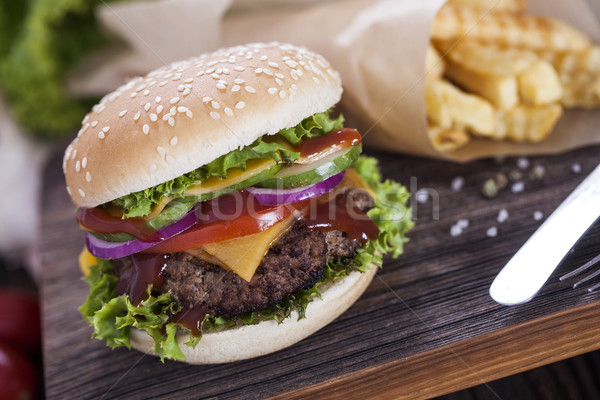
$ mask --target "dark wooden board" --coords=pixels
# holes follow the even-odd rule
[[[91,329],[83,322],[76,309],[86,296],[88,288],[80,278],[76,258],[83,245],[83,236],[75,224],[73,207],[64,189],[59,156],[49,163],[45,177],[41,256],[43,264],[42,285],[46,386],[48,398],[196,398],[333,397],[340,396],[361,398],[376,395],[386,398],[427,398],[465,388],[555,361],[600,348],[600,293],[587,293],[584,288],[572,289],[569,282],[559,282],[557,277],[590,259],[600,251],[600,224],[593,228],[554,274],[539,295],[529,303],[512,307],[497,305],[488,295],[489,285],[502,267],[542,222],[534,220],[533,213],[539,210],[547,217],[600,161],[600,146],[560,155],[530,158],[531,164],[543,165],[547,171],[544,179],[535,183],[525,178],[525,189],[521,194],[506,190],[493,200],[485,199],[478,190],[484,180],[501,171],[508,173],[516,168],[514,157],[500,162],[491,159],[461,164],[376,152],[370,152],[380,159],[384,175],[402,182],[413,189],[432,188],[439,194],[439,218],[434,218],[431,201],[424,204],[413,202],[417,224],[403,255],[397,260],[388,259],[360,300],[336,321],[298,344],[271,355],[226,365],[192,366],[175,362],[160,363],[158,359],[125,349],[110,350],[102,342],[90,339]],[[452,237],[449,229],[460,219],[469,219],[469,226],[460,236]],[[458,191],[451,190],[451,180],[458,176],[465,177],[464,189]],[[500,209],[507,209],[510,218],[499,224],[496,219]],[[498,227],[498,237],[487,237],[486,230],[493,225]],[[581,165],[581,173],[571,172],[574,163]]]

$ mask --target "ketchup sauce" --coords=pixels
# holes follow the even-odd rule
[[[313,158],[325,149],[331,148],[335,151],[347,147],[355,146],[361,142],[361,136],[359,132],[353,129],[347,128],[343,128],[323,136],[302,140],[296,147],[295,151],[300,152],[301,157]]]
[[[93,208],[78,208],[76,215],[76,219],[80,226],[87,230],[98,233],[126,233],[131,235],[144,242],[152,242],[162,240],[163,236],[156,230],[149,226],[145,220],[139,217],[124,219],[114,216],[108,211],[100,207]]]
[[[127,294],[132,304],[138,306],[141,302],[147,298],[147,289],[150,284],[154,287],[162,286],[164,279],[164,275],[167,265],[167,261],[170,256],[166,254],[143,254],[139,253],[131,256],[132,266],[121,275],[115,289],[116,296]]]

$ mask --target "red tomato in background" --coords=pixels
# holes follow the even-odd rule
[[[0,292],[0,342],[9,343],[20,349],[30,352],[35,352],[41,350],[40,313],[37,297],[27,292],[14,289],[2,289]]]
[[[35,399],[37,388],[37,379],[35,371],[32,364],[25,355],[8,344],[0,342],[0,400],[31,400]]]

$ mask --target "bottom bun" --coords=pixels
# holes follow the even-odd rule
[[[232,362],[251,358],[271,353],[289,346],[307,337],[328,324],[348,309],[361,295],[369,285],[378,267],[372,264],[370,269],[364,272],[355,271],[332,283],[324,283],[320,288],[321,298],[317,298],[310,302],[306,310],[306,318],[298,320],[298,313],[295,311],[281,323],[274,321],[264,321],[258,324],[238,327],[224,331],[205,333],[195,348],[185,345],[189,338],[189,334],[179,334],[177,338],[180,347],[186,358],[185,362],[192,364],[212,364]],[[148,354],[155,355],[153,348],[154,343],[152,338],[144,331],[132,329],[130,335],[131,347]]]

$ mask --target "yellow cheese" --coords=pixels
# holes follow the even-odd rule
[[[296,221],[296,217],[292,214],[284,220],[276,224],[272,227],[262,232],[202,246],[201,249],[205,251],[220,261],[220,265],[226,269],[233,271],[245,280],[249,282],[268,250]]]
[[[89,275],[91,266],[97,265],[98,259],[94,256],[88,251],[87,247],[84,247],[79,256],[78,259],[80,269],[84,276]]]
[[[231,168],[227,170],[227,178],[224,179],[216,177],[212,177],[199,184],[190,186],[185,193],[186,196],[200,195],[213,192],[237,184],[254,176],[261,172],[270,168],[276,164],[276,160],[263,158],[261,159],[252,159],[247,161],[247,166],[246,170],[239,168]]]

